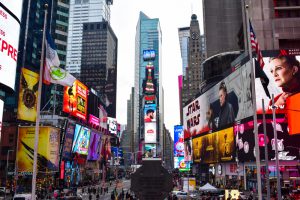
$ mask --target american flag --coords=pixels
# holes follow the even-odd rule
[[[263,60],[263,57],[258,43],[252,26],[250,21],[249,19],[250,29],[250,34],[251,46],[252,50],[255,50],[256,51],[257,59],[261,68],[263,68],[265,64]]]

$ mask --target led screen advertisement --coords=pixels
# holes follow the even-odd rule
[[[150,123],[145,123],[145,143],[156,143],[156,123],[152,122]]]
[[[253,108],[251,98],[251,68],[249,63],[246,64],[237,69],[220,82],[188,104],[183,109],[183,122],[186,138],[189,136],[194,136],[210,132],[214,132],[231,125],[237,120],[243,119],[253,115]]]
[[[2,88],[8,91],[11,91],[15,89],[15,83],[16,71],[18,48],[19,42],[20,22],[23,0],[11,1],[5,0],[1,0],[0,9],[0,62],[1,60],[0,67],[0,86],[5,86]]]
[[[183,131],[183,126],[179,125],[175,126],[174,127],[174,157],[177,157],[184,156],[184,140],[183,136],[184,138]]]
[[[73,143],[72,147],[72,151],[73,153],[77,153],[83,155],[88,155],[88,151],[90,136],[90,129],[87,128],[78,124],[76,124],[75,129]]]
[[[146,144],[146,142],[144,146],[144,150],[145,154],[144,152],[144,157],[147,158],[156,157],[156,144]]]
[[[94,161],[99,159],[101,151],[101,135],[99,133],[92,131],[91,131],[89,144],[89,148],[88,153],[87,160],[94,160]]]
[[[117,120],[115,118],[107,117],[107,122],[109,133],[115,135],[117,134]]]
[[[17,117],[20,120],[35,122],[36,121],[37,109],[38,84],[39,82],[39,74],[36,73],[25,68],[22,68],[21,73],[20,81],[19,94],[18,106]]]
[[[155,52],[155,50],[143,50],[143,60],[146,61],[150,61],[153,60],[151,61],[155,60],[155,55],[156,57]]]
[[[206,164],[221,162],[232,161],[235,155],[234,140],[234,135],[233,128],[231,127],[226,129],[195,138],[192,140],[193,152],[193,156],[194,162],[201,163],[208,163]]]
[[[59,129],[51,127],[40,127],[39,134],[39,141],[38,150],[37,163],[38,171],[54,170],[58,170],[59,156],[60,133]],[[22,174],[32,173],[33,165],[34,147],[35,131],[35,127],[19,127],[18,131],[19,131],[18,145],[17,154],[17,158],[18,172]]]
[[[192,141],[190,138],[189,140],[185,140],[184,143],[184,161],[187,162],[191,162],[193,161],[192,154],[193,156],[192,147]]]
[[[99,105],[99,118],[100,122],[99,124],[101,129],[107,129],[107,113],[105,109],[102,105]]]
[[[189,171],[190,169],[190,162],[186,162],[184,161],[184,157],[174,157],[174,168],[180,169],[178,170],[180,171]]]
[[[71,158],[71,154],[72,146],[74,135],[75,127],[75,123],[70,121],[69,120],[65,134],[64,144],[63,147],[62,155],[65,160],[70,160]]]
[[[73,87],[65,87],[64,90],[63,109],[64,112],[69,113],[73,116],[83,120],[85,121],[87,118],[87,100],[88,88],[84,84],[77,80],[73,83]]]
[[[144,122],[146,123],[151,122],[155,122],[156,120],[156,104],[146,104],[144,107]]]
[[[275,128],[277,132],[278,152],[279,160],[299,160],[299,155],[300,143],[299,145],[300,138],[300,134],[290,135],[288,131],[288,126],[284,118],[277,118]],[[235,125],[234,129],[236,140],[236,145],[238,156],[239,161],[244,162],[251,161],[255,161],[255,153],[254,149],[255,145],[254,136],[254,121],[248,121]],[[266,119],[266,131],[267,135],[266,140],[268,152],[268,160],[275,160],[275,149],[274,128],[273,119]],[[258,140],[260,152],[260,159],[265,160],[263,124],[261,118],[258,121]]]
[[[288,125],[290,135],[295,134],[300,134],[300,122],[299,124],[300,115],[300,65],[299,67],[300,56],[286,56],[287,52],[283,51],[280,51],[271,58],[269,57],[264,57],[265,67],[264,65],[263,71],[266,75],[269,81],[267,88],[270,94],[270,95],[274,94],[276,117],[283,117]],[[265,103],[265,109],[267,114],[272,114],[272,101],[267,95],[264,89],[262,82],[257,78],[255,81],[256,96],[258,100],[256,101],[258,114],[262,114],[262,104],[261,99],[264,99]]]

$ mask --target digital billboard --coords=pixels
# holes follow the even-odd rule
[[[299,63],[300,59],[300,56],[288,56],[286,51],[281,50],[277,52],[273,57],[264,57],[265,67],[264,65],[263,71],[266,75],[269,80],[267,87],[270,95],[274,94],[276,116],[284,118],[288,125],[289,130],[288,134],[292,135],[295,134],[300,134],[300,125],[299,121],[300,115],[300,73],[300,67]],[[265,103],[265,109],[267,114],[272,114],[272,103],[271,99],[267,96],[264,88],[262,83],[259,79],[255,79],[255,86],[257,101],[256,100],[258,114],[262,114],[262,104],[261,99],[264,99]]]
[[[11,91],[15,89],[16,67],[17,63],[18,47],[19,43],[20,23],[21,16],[22,10],[23,0],[10,1],[6,0],[7,1],[1,0],[0,9],[0,61],[1,59],[0,68],[0,86],[5,86],[2,88]]]
[[[152,63],[153,62],[149,62],[147,66],[146,67],[145,72],[145,76],[144,80],[142,84],[143,90],[144,95],[154,95],[156,92],[156,81],[154,77],[154,67]]]
[[[145,123],[145,143],[156,143],[156,124],[155,122],[151,122],[149,123]]]
[[[156,144],[145,144],[144,147],[144,152],[145,158],[157,157],[156,156]]]
[[[214,132],[223,128],[233,125],[236,120],[238,120],[253,116],[253,110],[251,94],[251,67],[250,63],[246,63],[232,73],[207,91],[188,104],[183,109],[183,124],[186,137],[193,136],[210,132]]]
[[[103,129],[107,129],[107,113],[105,109],[102,105],[99,105],[99,112],[100,128]]]
[[[300,141],[300,134],[289,135],[288,130],[288,126],[284,118],[277,118],[275,127],[277,131],[277,135],[278,149],[279,160],[299,160],[299,153],[300,145],[298,141]],[[234,129],[236,140],[236,145],[238,156],[239,161],[244,162],[251,161],[255,161],[255,154],[254,147],[255,149],[254,126],[254,121],[249,121],[234,125]],[[266,131],[267,135],[266,140],[268,152],[268,160],[275,160],[275,149],[274,128],[273,119],[266,119]],[[258,139],[260,154],[260,159],[265,160],[263,124],[261,118],[258,121]]]
[[[40,127],[39,132],[39,140],[37,162],[37,167],[38,171],[47,171],[58,170],[59,158],[60,131],[58,128],[48,127]],[[19,135],[17,148],[17,156],[16,161],[17,159],[18,172],[22,174],[31,173],[33,168],[34,147],[35,135],[35,127],[19,127],[18,129]]]
[[[108,130],[110,134],[117,135],[117,120],[115,118],[107,117],[107,120]]]
[[[184,139],[183,130],[183,126],[179,125],[175,125],[177,126],[174,126],[174,157],[179,157],[184,156]]]
[[[192,141],[190,138],[189,140],[185,140],[184,143],[184,161],[187,162],[191,162],[193,161],[192,154],[193,156],[192,149]]]
[[[99,133],[92,131],[91,131],[89,144],[89,148],[88,153],[87,160],[98,160],[100,156],[101,146],[101,135]]]
[[[151,122],[155,122],[156,120],[156,104],[145,104],[144,109],[144,122],[146,123]]]
[[[153,60],[151,61],[155,60],[155,55],[156,57],[155,52],[155,50],[143,50],[143,60],[146,61],[150,61]]]
[[[154,95],[145,95],[144,98],[145,104],[155,104],[156,98],[156,96]]]
[[[111,155],[111,147],[110,138],[108,136],[104,136],[104,134],[101,139],[101,150],[100,159],[102,164],[104,164],[110,159]]]
[[[73,140],[74,136],[75,128],[75,123],[70,121],[69,120],[65,134],[63,149],[62,153],[62,157],[66,160],[70,160],[71,158],[71,153]]]
[[[22,68],[21,73],[20,81],[19,94],[17,117],[20,120],[22,120],[34,122],[36,121],[37,109],[38,84],[39,82],[39,74],[36,73],[25,68]]]
[[[88,151],[90,136],[90,129],[87,128],[78,124],[76,124],[75,129],[73,143],[72,148],[72,152],[84,155],[88,155]]]
[[[186,162],[184,161],[184,157],[174,157],[174,168],[180,169],[178,170],[180,171],[189,171],[190,169],[190,162]]]
[[[83,120],[87,120],[87,100],[88,88],[84,84],[77,80],[73,83],[73,87],[65,87],[64,90],[63,107],[63,111],[67,113],[69,113],[73,116]]]
[[[234,157],[235,153],[234,142],[234,135],[233,128],[231,127],[229,128],[205,135],[195,138],[192,139],[193,151],[193,156],[194,162],[201,163],[208,163],[206,164],[221,162],[232,161]]]

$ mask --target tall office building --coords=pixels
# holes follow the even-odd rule
[[[83,23],[83,27],[82,40],[81,67],[80,80],[85,83],[88,87],[96,90],[101,96],[106,103],[106,110],[109,117],[116,117],[116,105],[117,83],[117,54],[118,42],[117,38],[108,22],[104,21],[100,22]]]
[[[109,24],[110,20],[110,6],[114,2],[111,0],[70,0],[70,8],[69,21],[68,38],[66,64],[66,69],[71,73],[78,76],[80,74],[81,64],[82,41],[83,23],[107,21]]]
[[[162,146],[162,141],[163,111],[163,101],[162,94],[163,96],[162,85],[162,68],[161,61],[162,35],[160,26],[159,19],[156,18],[152,19],[147,16],[142,12],[140,12],[139,18],[136,29],[135,46],[135,76],[134,111],[134,130],[135,138],[143,139],[144,135],[144,122],[143,118],[144,114],[143,95],[143,83],[146,78],[146,66],[150,63],[143,60],[143,50],[155,50],[155,60],[151,61],[154,68],[154,79],[156,83],[155,93],[156,99],[157,111],[156,109],[157,120],[156,125],[158,144],[157,148],[160,155]]]
[[[241,28],[243,23],[242,12],[241,1],[231,0],[224,0],[220,1],[216,0],[203,0],[203,11],[204,19],[203,17],[204,25],[204,31],[206,39],[206,45],[207,57],[210,57],[216,54],[229,51],[235,51],[240,50],[237,40],[238,40],[237,36]]]
[[[203,75],[201,67],[201,63],[204,61],[205,57],[205,50],[203,53],[203,43],[202,45],[203,40],[200,34],[199,21],[198,23],[197,17],[194,13],[191,17],[190,26],[190,38],[188,44],[189,48],[188,49],[188,67],[186,67],[185,77],[184,75],[183,78],[183,82],[181,94],[182,96],[182,104],[181,106],[183,107],[187,101],[194,97],[198,92],[199,94],[199,87],[201,82],[203,81],[202,76]]]
[[[185,76],[186,74],[186,68],[188,65],[188,55],[189,43],[190,31],[190,27],[181,27],[183,28],[178,28],[178,32],[180,48],[182,63],[182,75]]]

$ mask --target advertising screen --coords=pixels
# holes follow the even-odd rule
[[[156,98],[156,96],[154,95],[145,95],[144,98],[145,104],[155,104]]]
[[[212,133],[192,139],[193,151],[193,156],[194,162],[201,163],[207,163],[207,164],[219,162],[231,161],[234,157],[234,136],[233,127],[229,128]]]
[[[184,156],[184,140],[183,136],[184,138],[183,131],[183,126],[179,125],[175,126],[174,127],[174,157],[179,157]]]
[[[145,144],[144,148],[145,146],[144,150],[145,154],[144,152],[145,158],[157,157],[156,156],[156,144]]]
[[[107,117],[107,122],[109,133],[112,134],[116,135],[117,133],[117,120],[115,118]]]
[[[191,162],[193,161],[192,154],[193,156],[192,149],[192,140],[190,139],[185,141],[184,142],[184,161],[187,162]]]
[[[65,135],[64,143],[63,148],[62,155],[65,160],[70,160],[71,158],[71,154],[72,146],[74,135],[75,127],[75,123],[74,123],[70,121],[69,120]]]
[[[17,119],[22,120],[34,122],[36,121],[37,107],[36,109],[37,103],[38,90],[39,74],[36,73],[25,68],[22,68],[21,73],[20,82],[19,97],[18,104]]]
[[[270,94],[270,95],[274,94],[276,117],[284,117],[288,125],[290,135],[295,134],[300,134],[300,122],[299,124],[300,112],[300,65],[299,67],[300,56],[286,56],[286,51],[279,51],[272,58],[268,57],[264,57],[265,67],[264,65],[263,71],[266,75],[269,81],[267,88]],[[262,104],[261,99],[264,99],[265,103],[265,109],[268,114],[272,114],[272,103],[271,99],[267,96],[261,80],[258,77],[255,81],[256,96],[258,100],[256,101],[257,105],[258,113],[261,114],[262,112]]]
[[[145,79],[143,81],[142,85],[144,90],[143,91],[144,95],[155,95],[156,91],[156,81],[154,77],[154,67],[152,63],[153,62],[149,62],[146,67],[145,72]]]
[[[38,171],[54,170],[58,170],[59,158],[60,131],[59,129],[51,127],[40,127],[38,151],[37,162]],[[22,174],[25,173],[32,173],[33,165],[34,147],[35,127],[19,127],[19,133],[17,154],[17,158],[18,172]]]
[[[89,144],[89,148],[88,153],[87,160],[98,160],[100,156],[101,144],[101,135],[99,133],[92,131],[91,131]]]
[[[78,152],[77,153],[84,155],[86,155],[88,154],[88,150],[90,137],[90,129],[87,128],[78,124],[76,124],[75,129],[74,138],[72,148],[72,152],[74,153]]]
[[[146,104],[144,107],[144,122],[146,123],[151,122],[155,122],[156,120],[156,104]]]
[[[100,119],[99,118],[94,116],[95,115],[89,114],[89,118],[88,123],[89,124],[93,127],[96,128],[98,128],[100,124]]]
[[[253,110],[251,98],[251,68],[249,63],[246,63],[210,89],[188,104],[183,109],[183,119],[184,131],[187,132],[186,136],[190,135],[193,136],[209,132],[214,132],[223,128],[225,128],[231,125],[237,120],[243,119],[253,115]]]
[[[186,162],[184,161],[184,157],[174,157],[174,168],[180,169],[178,170],[180,171],[189,171],[190,169],[190,162]]]
[[[64,112],[69,113],[73,116],[83,120],[87,120],[87,98],[88,88],[84,84],[77,80],[73,83],[73,87],[65,87],[64,90],[63,109]]]
[[[143,50],[143,60],[146,61],[155,60],[155,50]]]
[[[99,105],[99,112],[100,128],[103,129],[107,129],[107,113],[105,109],[102,105]]]
[[[10,91],[15,89],[15,83],[16,71],[18,48],[19,43],[20,21],[20,16],[21,16],[23,0],[10,1],[6,0],[1,0],[0,9],[0,61],[1,59],[0,67],[0,86],[2,85],[6,90],[6,88]]]
[[[145,123],[145,143],[156,143],[156,123],[152,122],[153,123]]]
[[[101,147],[101,151],[100,158],[103,165],[107,160],[109,160],[111,156],[111,147],[110,138],[106,136],[102,136],[101,143],[102,144]]]
[[[298,141],[300,141],[300,134],[290,135],[288,132],[288,126],[284,118],[277,118],[276,123],[277,137],[279,157],[280,160],[299,160],[299,153],[300,145]],[[254,125],[253,121],[250,121],[235,125],[234,129],[236,140],[236,147],[238,151],[238,158],[240,162],[255,161],[255,153],[254,149],[255,145],[254,136]],[[266,140],[268,151],[268,160],[275,160],[275,144],[273,124],[273,119],[267,119],[266,124],[267,140]],[[258,141],[260,149],[260,158],[265,161],[264,142],[264,137],[262,120],[258,119]]]

